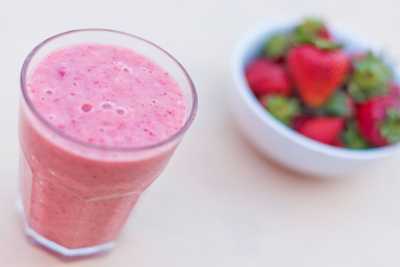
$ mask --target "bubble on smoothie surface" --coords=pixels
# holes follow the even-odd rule
[[[28,96],[39,113],[49,122],[69,136],[80,141],[104,146],[121,147],[140,147],[157,143],[175,134],[182,126],[184,122],[186,111],[185,101],[179,86],[169,74],[159,66],[143,56],[127,48],[95,44],[82,44],[61,49],[52,53],[39,63],[29,78]]]
[[[92,109],[92,105],[90,104],[83,104],[81,107],[82,111],[85,112],[90,112]]]
[[[104,102],[106,103],[101,104],[101,106],[104,110],[108,110],[113,108],[113,103],[108,102]]]
[[[125,109],[123,108],[117,108],[116,110],[117,114],[121,115],[125,114]]]

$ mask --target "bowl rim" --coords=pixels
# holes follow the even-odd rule
[[[231,66],[236,91],[245,102],[255,116],[269,126],[276,132],[281,135],[300,146],[318,153],[329,156],[343,159],[364,160],[376,159],[390,156],[400,148],[400,143],[377,148],[371,148],[367,150],[353,150],[344,148],[340,148],[324,144],[306,137],[283,124],[272,116],[269,112],[266,112],[258,102],[256,98],[251,92],[244,75],[243,69],[244,63],[244,57],[250,46],[254,45],[263,36],[283,29],[292,27],[298,23],[303,17],[290,20],[268,20],[261,23],[253,30],[246,33],[240,40],[234,49]],[[331,25],[329,25],[334,35],[338,35],[366,49],[381,51],[377,45],[372,42],[368,42],[354,34],[346,31],[340,30]],[[396,77],[400,77],[400,69],[393,64],[391,64]]]

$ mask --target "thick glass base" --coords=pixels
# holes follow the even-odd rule
[[[24,209],[21,201],[17,201],[17,208],[20,214],[24,224],[24,230],[26,235],[39,245],[51,251],[66,257],[77,257],[88,256],[92,255],[106,252],[110,250],[114,247],[114,242],[110,242],[90,247],[77,248],[71,249],[58,244],[46,238],[31,228],[29,226],[24,215]]]
[[[25,224],[25,234],[29,237],[35,242],[44,247],[63,256],[70,257],[76,257],[87,256],[91,255],[105,252],[110,250],[114,247],[114,243],[112,242],[107,243],[91,247],[78,248],[76,249],[67,248],[47,239],[41,235],[36,232]]]

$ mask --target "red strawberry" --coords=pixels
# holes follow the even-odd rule
[[[335,146],[341,145],[340,136],[343,130],[345,125],[345,121],[343,118],[335,117],[315,117],[306,119],[299,124],[297,126],[296,130],[305,136],[320,142],[331,145],[337,145]]]
[[[310,116],[302,115],[300,116],[299,116],[295,118],[294,117],[293,124],[293,128],[297,130],[303,126],[303,124],[311,118]]]
[[[341,137],[337,137],[337,138],[332,144],[333,146],[340,147],[345,147],[344,143],[343,142],[340,138]]]
[[[345,55],[343,51],[337,49],[333,50],[323,50],[311,45],[301,45],[290,50],[288,56],[288,64],[289,70],[303,100],[309,107],[318,107],[324,104],[341,85],[347,76],[350,66],[349,58]]]
[[[362,136],[373,145],[378,146],[382,146],[400,141],[400,105],[399,90],[398,86],[392,86],[390,94],[385,96],[379,96],[357,105],[357,115],[358,127]]]
[[[247,66],[246,73],[246,77],[249,85],[252,90],[256,96],[271,94],[286,96],[292,95],[292,88],[290,82],[289,77],[284,67],[281,65],[264,58],[258,58],[252,62]]]

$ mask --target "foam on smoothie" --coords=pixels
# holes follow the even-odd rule
[[[81,44],[56,51],[52,53],[39,63],[28,81],[28,95],[37,111],[51,124],[67,135],[77,140],[98,145],[112,147],[140,147],[154,144],[166,139],[178,131],[184,123],[185,111],[185,105],[184,98],[178,85],[169,74],[160,67],[143,56],[127,48],[96,44]]]

